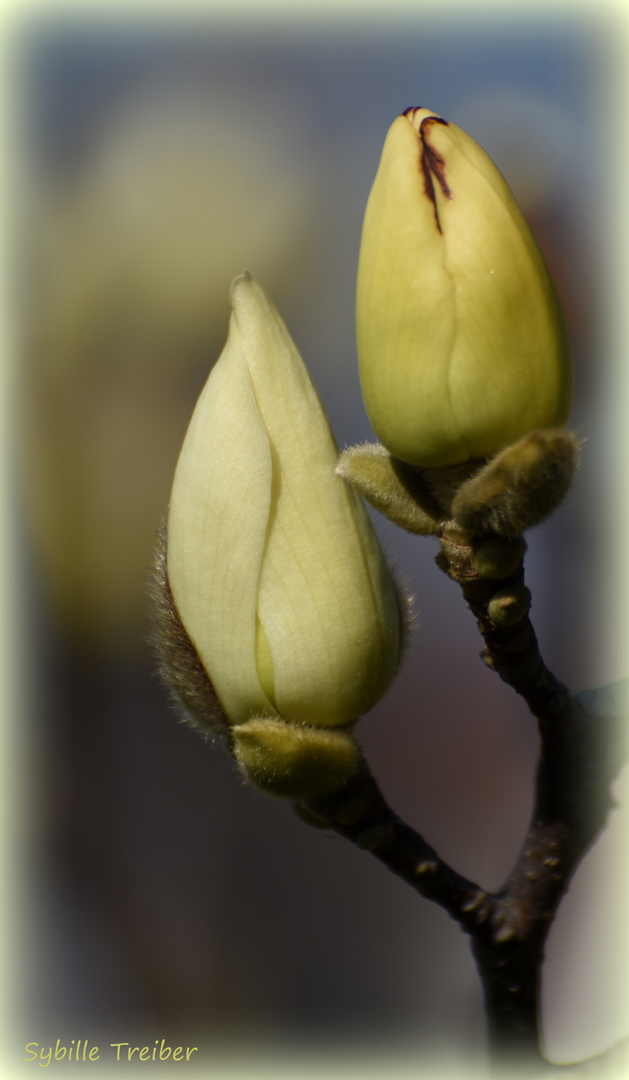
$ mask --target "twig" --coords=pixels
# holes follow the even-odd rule
[[[628,683],[573,698],[545,666],[528,614],[513,626],[497,626],[489,616],[489,602],[499,588],[524,585],[523,562],[507,580],[481,579],[474,568],[474,543],[451,521],[443,527],[438,565],[461,586],[465,599],[476,617],[485,645],[483,660],[523,697],[538,721],[541,742],[533,816],[519,858],[503,889],[491,895],[450,868],[417,832],[404,823],[387,805],[366,763],[346,788],[327,799],[296,808],[308,823],[333,830],[373,854],[423,896],[443,906],[469,936],[482,984],[488,1020],[491,1061],[500,1070],[513,1061],[530,1072],[549,1070],[539,1046],[539,987],[545,941],[559,902],[578,863],[602,827],[613,804],[609,786],[626,756],[625,724]]]

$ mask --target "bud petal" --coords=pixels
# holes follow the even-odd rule
[[[272,463],[268,437],[258,411],[238,334],[230,332],[227,347],[214,368],[195,408],[177,465],[171,497],[168,524],[167,573],[176,608],[230,720],[248,718],[252,712],[275,714],[275,710],[262,688],[256,666],[256,614],[260,568],[271,504]]]
[[[366,211],[359,264],[357,294],[357,334],[362,388],[367,412],[378,437],[396,457],[417,466],[442,466],[490,456],[533,429],[564,425],[572,402],[572,367],[562,312],[543,259],[505,180],[482,149],[464,132],[427,109],[408,109],[390,128]]]
[[[362,501],[334,472],[339,452],[315,389],[286,327],[258,284],[246,273],[232,285],[232,316],[227,344],[201,395],[184,442],[174,480],[168,524],[168,576],[175,605],[231,724],[243,724],[255,716],[279,717],[294,723],[327,726],[347,724],[373,705],[386,690],[397,668],[400,648],[400,616],[396,592]]]

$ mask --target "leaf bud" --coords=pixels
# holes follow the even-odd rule
[[[479,577],[494,580],[501,580],[510,576],[520,569],[527,544],[520,538],[514,541],[509,541],[497,535],[491,535],[482,542],[473,554],[473,565]]]
[[[505,627],[513,627],[524,618],[528,612],[531,602],[531,595],[529,589],[525,586],[511,586],[498,591],[493,595],[488,605],[488,614],[490,619],[496,626]]]

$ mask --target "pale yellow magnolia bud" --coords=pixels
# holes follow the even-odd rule
[[[335,472],[338,450],[321,404],[301,358],[280,317],[252,276],[244,274],[231,286],[232,315],[227,343],[201,394],[184,441],[173,484],[168,523],[167,573],[175,606],[231,725],[245,724],[254,717],[281,718],[291,723],[319,726],[346,725],[373,706],[389,686],[399,662],[401,625],[397,594],[362,501]]]
[[[572,403],[572,366],[563,315],[545,263],[507,184],[486,153],[467,134],[428,109],[410,109],[396,119],[388,133],[364,220],[357,286],[357,334],[361,381],[366,410],[377,435],[394,456],[419,467],[444,466],[490,456],[532,430],[565,425]]]

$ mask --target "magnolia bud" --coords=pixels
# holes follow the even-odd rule
[[[357,336],[362,390],[367,412],[377,435],[394,456],[419,467],[444,466],[490,456],[532,430],[565,425],[572,403],[572,366],[563,315],[542,255],[505,181],[484,151],[464,131],[427,109],[411,108],[396,119],[389,131],[365,215],[357,284]]]
[[[374,705],[390,684],[400,660],[401,622],[397,593],[362,501],[335,472],[338,450],[317,393],[284,323],[252,276],[244,274],[231,286],[232,315],[227,343],[201,394],[187,432],[175,474],[168,521],[167,571],[174,605],[232,726],[263,716],[309,726],[345,726]],[[266,773],[277,737],[275,732],[263,747]],[[251,764],[253,729],[241,749]]]

